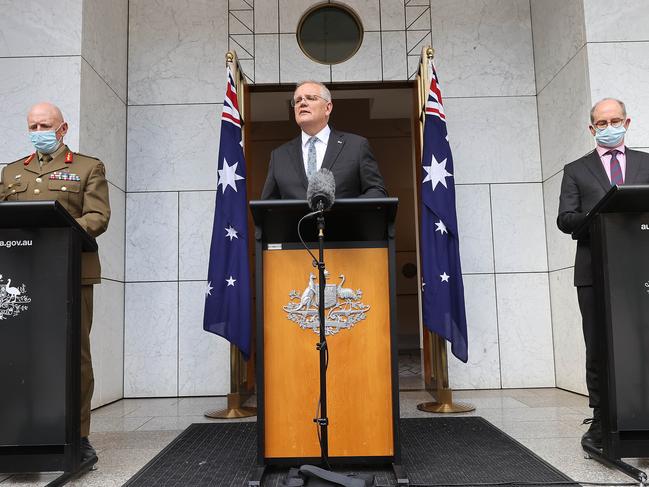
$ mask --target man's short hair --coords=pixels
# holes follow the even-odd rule
[[[298,90],[302,85],[309,84],[317,84],[320,88],[320,96],[327,101],[331,103],[332,99],[331,94],[327,87],[321,82],[314,80],[306,80],[298,82],[296,86],[294,91]]]
[[[595,122],[594,117],[594,112],[599,104],[606,101],[616,101],[622,110],[623,116],[626,120],[627,116],[626,107],[624,103],[620,100],[615,98],[608,97],[600,100],[595,103],[592,107],[590,111],[590,120],[592,125]]]

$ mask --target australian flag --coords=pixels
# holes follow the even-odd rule
[[[246,359],[250,358],[251,336],[251,291],[248,252],[246,170],[242,144],[241,118],[238,108],[236,89],[231,71],[228,66],[226,91],[221,120],[221,126],[215,210],[210,253],[203,326],[204,330],[220,335],[238,347]]]
[[[422,183],[421,236],[423,320],[425,326],[450,342],[453,355],[465,363],[468,359],[468,345],[463,283],[460,261],[458,228],[456,211],[453,160],[448,139],[446,120],[441,93],[435,70],[433,66],[425,113]]]

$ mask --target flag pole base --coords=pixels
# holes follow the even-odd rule
[[[257,414],[257,407],[246,407],[242,406],[242,399],[240,393],[230,393],[227,397],[228,404],[227,408],[220,410],[213,410],[205,412],[204,416],[214,419],[235,419],[256,416]]]
[[[417,409],[421,411],[433,413],[458,413],[474,411],[476,407],[468,403],[454,402],[425,402],[417,405]]]

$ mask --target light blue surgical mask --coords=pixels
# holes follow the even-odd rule
[[[609,124],[604,130],[596,129],[595,137],[596,141],[600,146],[609,147],[615,147],[619,145],[624,138],[626,131],[624,125],[618,127],[614,127]]]
[[[62,125],[54,131],[31,131],[29,134],[31,141],[36,150],[45,154],[50,154],[54,152],[59,148],[61,141],[57,139],[56,133]]]

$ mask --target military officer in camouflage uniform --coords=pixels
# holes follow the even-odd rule
[[[108,225],[110,214],[108,187],[103,163],[99,159],[72,152],[62,141],[69,128],[59,108],[49,103],[39,103],[31,108],[27,117],[29,134],[36,151],[6,166],[3,171],[0,186],[0,201],[15,201],[57,200],[76,220],[89,235],[96,237],[104,232]],[[94,385],[90,346],[90,334],[93,310],[93,284],[99,283],[101,273],[98,252],[83,252],[82,257],[81,345],[81,456],[83,462],[96,454],[88,440],[90,425],[90,408]]]

